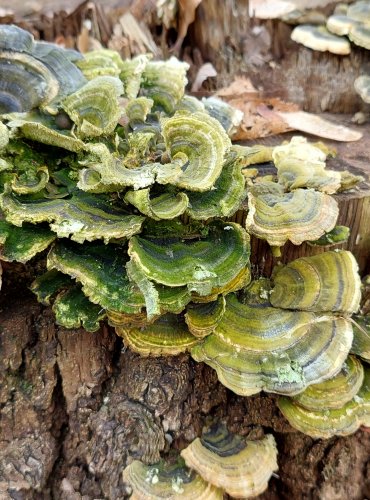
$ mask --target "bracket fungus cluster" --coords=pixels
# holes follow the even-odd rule
[[[277,170],[277,182],[262,179],[249,187],[248,193],[248,213],[246,221],[246,229],[258,238],[265,239],[275,250],[276,255],[279,255],[279,248],[289,241],[298,246],[305,241],[314,242],[335,228],[339,210],[336,200],[330,195],[347,188],[346,183],[350,186],[360,181],[348,172],[338,172],[327,170],[325,162],[327,155],[325,147],[321,144],[309,144],[303,137],[293,137],[290,143],[275,147],[272,153],[272,159]]]
[[[354,334],[350,316],[359,309],[360,283],[357,264],[351,252],[330,250],[314,257],[306,257],[275,268],[271,279],[253,276],[250,263],[250,235],[268,241],[276,255],[286,242],[331,246],[348,238],[348,228],[337,226],[338,206],[333,194],[353,186],[360,179],[326,169],[327,149],[321,144],[310,144],[300,137],[275,148],[233,146],[229,136],[237,117],[232,109],[220,101],[202,102],[185,94],[187,64],[174,59],[153,62],[147,55],[125,61],[114,51],[104,50],[82,55],[52,45],[34,41],[31,35],[13,26],[0,26],[0,64],[10,69],[0,75],[0,260],[26,263],[35,258],[46,264],[45,272],[35,278],[31,288],[41,303],[52,306],[58,325],[95,331],[105,319],[129,347],[143,356],[168,356],[186,352],[215,369],[220,381],[237,394],[248,396],[262,390],[281,394],[280,408],[294,426],[316,437],[354,431],[359,424],[369,425],[368,370],[347,355],[351,352],[367,361],[370,351],[364,327]],[[188,498],[222,498],[222,490],[242,498],[261,493],[276,465],[276,450],[272,435],[259,442],[245,442],[241,437],[232,437],[220,426],[182,452],[187,465],[199,473],[191,472],[180,462],[149,466],[134,462],[125,470],[124,479],[131,484],[135,498],[170,498],[176,488]],[[265,178],[250,166],[271,160],[277,176]],[[248,212],[245,225],[229,221],[240,208]],[[321,398],[326,403],[324,423],[316,415]],[[211,487],[214,475],[219,482]]]
[[[370,2],[367,0],[359,0],[349,5],[340,3],[336,7],[333,14],[321,21],[325,24],[301,24],[295,27],[291,34],[292,40],[311,49],[323,52],[327,51],[339,55],[344,56],[351,53],[351,42],[356,46],[370,51]],[[354,86],[355,92],[359,95],[366,105],[370,103],[370,76],[367,74],[363,74],[354,79]],[[361,112],[355,114],[353,120],[362,123],[366,120]]]
[[[218,423],[213,425],[181,452],[181,456],[175,460],[160,463],[148,466],[137,460],[127,466],[123,473],[123,477],[133,490],[132,498],[144,499],[177,498],[191,499],[195,498],[214,499],[223,499],[225,493],[234,498],[254,498],[266,490],[271,475],[278,469],[277,460],[277,451],[275,441],[272,435],[266,435],[263,439],[254,441],[229,432],[223,424]]]
[[[272,435],[267,435],[261,440],[253,441],[245,439],[238,435],[230,433],[224,425],[215,424],[180,453],[188,466],[197,471],[204,479],[225,491],[230,497],[243,498],[252,498],[262,493],[266,488],[272,473],[278,469],[277,460],[277,451],[275,441]]]
[[[349,5],[339,4],[334,11],[333,15],[329,16],[326,20],[326,24],[319,25],[309,24],[302,24],[296,27],[291,34],[291,38],[295,41],[304,45],[314,50],[331,52],[335,54],[344,55],[348,55],[351,51],[351,42],[358,46],[366,49],[370,49],[370,32],[369,28],[370,16],[370,5],[368,0],[359,0]]]
[[[303,391],[306,387],[334,376],[340,370],[350,351],[353,339],[352,324],[346,319],[359,307],[360,287],[356,261],[349,252],[328,252],[312,257],[302,258],[274,271],[271,285],[264,280],[250,284],[253,292],[241,302],[235,294],[227,295],[223,315],[215,320],[213,332],[191,349],[192,356],[198,361],[204,361],[215,369],[221,382],[238,394],[248,396],[263,390],[282,394],[293,395]]]
[[[36,42],[31,34],[14,26],[1,25],[0,30],[0,73],[2,77],[0,81],[0,113],[22,112],[31,110],[35,108],[39,108],[54,112],[54,103],[77,90],[87,81],[74,63],[83,56],[74,51],[62,49],[56,45],[43,42]]]

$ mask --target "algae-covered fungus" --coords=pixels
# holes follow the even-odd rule
[[[184,169],[174,183],[177,186],[192,191],[206,192],[212,189],[221,172],[225,155],[231,147],[231,141],[219,122],[204,112],[196,112],[191,114],[185,111],[175,113],[173,117],[161,119],[162,132],[170,157],[173,162],[179,161]]]
[[[123,60],[117,51],[106,49],[99,49],[83,54],[85,55],[76,61],[76,65],[81,71],[87,80],[92,80],[99,76],[108,76],[117,77],[122,81],[124,89],[124,96],[130,99],[136,98],[139,92],[142,81],[142,75],[151,57],[147,54],[142,54],[127,60]]]
[[[127,191],[124,200],[136,207],[142,214],[146,215],[155,220],[168,219],[173,219],[183,214],[188,206],[189,200],[187,195],[181,192],[176,194],[174,193],[167,192],[155,197],[150,198],[150,189],[143,189],[139,190]]]
[[[103,310],[112,325],[127,328],[136,325],[146,326],[165,313],[179,314],[191,300],[204,302],[216,299],[218,295],[242,288],[250,279],[248,234],[237,224],[214,221],[204,229],[185,243],[175,233],[152,239],[143,226],[144,220],[171,220],[188,211],[201,221],[210,217],[230,215],[237,210],[245,192],[237,153],[227,156],[231,143],[220,123],[209,115],[200,101],[196,114],[178,110],[173,116],[166,116],[166,109],[173,112],[183,98],[186,66],[172,58],[166,62],[150,62],[148,57],[139,57],[129,61],[122,61],[116,52],[102,51],[78,60],[78,64],[88,76],[88,83],[82,78],[80,86],[58,100],[55,117],[37,109],[31,113],[6,115],[1,131],[6,174],[1,204],[7,223],[25,231],[28,225],[40,226],[60,238],[71,238],[83,247],[59,241],[49,253],[47,261],[50,270],[57,269],[81,283],[81,293]],[[34,179],[22,179],[15,167],[9,146],[9,131],[17,140],[26,139],[31,149],[39,143],[55,147],[51,163],[46,148],[40,168],[35,164]],[[77,324],[91,305],[68,286],[66,287],[55,277],[57,283],[48,300],[55,300],[54,309],[60,322],[65,326]],[[186,253],[182,263],[185,276],[176,282],[175,267],[178,263],[176,245]],[[128,122],[124,127],[118,123],[122,107],[117,100],[121,94],[129,99],[125,105]],[[145,244],[157,246],[151,257],[153,266],[146,269],[145,254],[139,250]],[[168,277],[156,275],[155,265],[163,263],[163,254],[172,270]],[[70,307],[72,295],[81,306],[80,315]],[[199,191],[216,195],[203,200],[196,196]],[[116,268],[123,271],[116,281],[110,271]],[[107,246],[85,244],[101,238]],[[37,279],[32,287],[41,294]],[[132,239],[133,234],[142,232],[139,240]],[[168,85],[168,74],[177,85]],[[215,252],[220,244],[225,251]],[[126,261],[128,247],[131,260]]]
[[[111,200],[103,196],[94,196],[78,191],[67,199],[35,199],[31,197],[20,196],[11,192],[8,186],[0,197],[0,205],[7,221],[16,226],[21,226],[25,223],[50,223],[50,229],[56,233],[59,238],[71,236],[71,239],[80,243],[101,239],[107,242],[114,238],[130,237],[140,231],[144,218],[138,215],[129,214],[119,206],[114,206]]]
[[[187,192],[189,203],[186,212],[192,219],[201,220],[206,220],[212,217],[229,217],[237,211],[246,197],[245,180],[241,170],[243,164],[241,156],[232,152],[227,156],[220,175],[214,184],[214,188],[206,192]]]
[[[125,268],[127,257],[120,246],[105,247],[99,244],[79,244],[61,240],[50,251],[47,258],[48,269],[55,269],[69,275],[82,285],[82,290],[91,301],[105,309],[129,313],[139,313],[143,306],[143,299],[139,290],[129,281]]]
[[[86,330],[92,332],[97,331],[100,327],[100,321],[105,318],[105,311],[99,305],[91,303],[79,286],[72,286],[69,288],[62,291],[56,296],[52,309],[55,315],[56,323],[66,328],[78,328],[82,327]]]
[[[336,242],[349,232],[337,230],[338,205],[331,194],[354,185],[360,179],[326,169],[326,147],[297,138],[277,148],[232,146],[230,136],[241,115],[216,99],[198,100],[184,95],[187,65],[174,58],[164,61],[152,61],[145,54],[125,61],[115,51],[103,50],[82,56],[54,45],[34,41],[31,35],[16,27],[0,27],[0,114],[0,230],[1,260],[27,262],[32,258],[46,261],[47,270],[30,285],[40,302],[52,307],[58,325],[95,332],[105,318],[123,339],[125,345],[144,356],[176,355],[189,350],[195,361],[204,361],[216,370],[221,383],[240,395],[252,395],[262,390],[293,396],[316,384],[328,384],[305,393],[291,404],[322,397],[330,412],[343,411],[333,406],[326,389],[335,387],[346,412],[346,429],[368,422],[367,374],[362,383],[355,359],[344,364],[350,349],[365,359],[368,351],[363,336],[352,345],[352,324],[349,318],[359,305],[359,282],[355,260],[349,252],[328,252],[319,256],[300,259],[274,271],[272,279],[251,280],[249,233],[279,248],[288,240],[297,245],[307,240],[315,244]],[[135,460],[124,472],[124,480],[132,486],[134,498],[188,498],[221,499],[224,491],[242,498],[261,494],[276,466],[276,449],[272,435],[255,442],[229,434],[224,427],[212,428],[182,453],[203,478],[179,461],[147,466]],[[154,423],[149,411],[135,410],[140,404],[127,402],[127,410],[142,430],[138,444],[143,462],[156,463],[165,445],[163,430]],[[277,170],[276,182],[256,178],[258,169],[245,170],[251,165],[273,160]],[[245,227],[225,220],[241,209],[248,211]],[[329,425],[342,433],[341,424]]]
[[[39,302],[45,305],[50,305],[52,300],[56,295],[59,291],[67,288],[71,286],[72,280],[69,276],[60,272],[55,269],[52,269],[37,277],[31,284],[30,288],[36,296]]]
[[[330,313],[319,314],[303,311],[290,311],[269,306],[267,301],[257,304],[241,303],[233,293],[226,296],[226,306],[224,314],[215,326],[214,331],[191,349],[191,354],[196,361],[203,361],[216,370],[219,379],[224,385],[240,395],[249,396],[262,390],[289,395],[299,393],[308,386],[334,375],[339,371],[349,352],[353,338],[351,323]]]
[[[109,76],[99,76],[90,81],[74,93],[66,97],[62,102],[62,107],[76,125],[76,135],[82,139],[88,137],[97,137],[111,134],[116,127],[119,118],[121,114],[118,98],[123,92],[123,86],[121,81],[117,78]]]
[[[96,78],[98,76],[108,76],[119,77],[121,72],[122,60],[120,56],[116,51],[108,49],[98,49],[85,53],[83,57],[75,63],[82,72],[86,79],[89,80]]]
[[[354,332],[354,338],[353,343],[350,351],[360,357],[366,361],[370,362],[370,314],[362,315],[354,315],[354,324],[353,328]]]
[[[307,387],[336,375],[341,368],[351,348],[353,337],[352,327],[349,316],[358,310],[360,301],[360,282],[357,263],[350,252],[340,251],[327,253],[295,260],[286,266],[279,266],[274,270],[272,283],[267,290],[263,281],[251,283],[250,288],[254,287],[254,293],[248,294],[242,303],[234,293],[227,296],[225,310],[212,327],[213,332],[191,349],[191,354],[196,360],[205,362],[215,369],[221,382],[239,395],[250,395],[263,390],[291,395],[299,393]]]
[[[23,112],[39,107],[45,109],[52,109],[57,101],[81,87],[86,81],[81,72],[71,60],[70,52],[54,44],[49,44],[34,41],[33,36],[20,28],[10,25],[0,25],[0,114],[15,112]],[[72,59],[77,59],[82,56],[74,52]]]
[[[127,138],[128,152],[124,155],[112,155],[107,147],[103,144],[89,145],[90,157],[84,163],[87,168],[81,171],[78,187],[83,190],[93,192],[113,192],[120,191],[126,187],[131,187],[135,190],[150,187],[156,182],[160,185],[169,185],[188,190],[206,192],[213,188],[222,171],[225,156],[231,144],[227,135],[218,122],[203,112],[191,115],[184,112],[178,112],[172,117],[162,119],[157,132],[151,131],[144,132],[140,129],[136,132],[128,134]],[[159,162],[163,152],[169,161]],[[165,153],[158,148],[163,146],[163,141],[166,148]]]
[[[301,393],[292,397],[292,401],[294,401],[304,408],[311,410],[320,411],[340,408],[350,401],[359,391],[364,381],[364,368],[361,362],[355,357],[350,355],[343,365],[340,372],[334,377],[319,384],[314,384]]]
[[[11,131],[19,136],[35,142],[64,149],[71,152],[77,153],[85,151],[85,143],[74,135],[70,129],[61,129],[57,124],[57,117],[41,114],[36,112],[25,114],[16,114],[8,115],[10,120],[7,124]]]
[[[248,234],[238,224],[216,221],[208,225],[208,236],[195,240],[190,240],[186,242],[179,240],[170,243],[159,239],[157,241],[139,236],[130,239],[128,253],[132,261],[140,268],[142,272],[150,281],[170,287],[186,286],[189,290],[203,296],[211,295],[214,289],[225,287],[242,271],[249,266],[249,255],[250,251]]]
[[[272,156],[277,171],[279,183],[287,190],[291,191],[298,188],[312,188],[318,191],[330,194],[337,192],[341,184],[341,176],[340,172],[326,169],[325,161],[327,156],[325,152],[316,145],[308,143],[306,139],[302,137],[293,137],[289,143],[278,146],[273,149]]]
[[[213,332],[224,314],[226,305],[225,297],[221,295],[216,300],[205,303],[190,303],[186,309],[185,320],[191,333],[197,337],[203,338]]]
[[[289,241],[296,245],[306,242],[316,242],[335,229],[339,213],[339,209],[335,198],[329,195],[352,188],[363,179],[359,176],[355,176],[348,171],[338,172],[326,168],[325,160],[330,152],[322,143],[310,144],[304,137],[293,137],[289,143],[283,144],[272,149],[271,157],[277,170],[276,182],[257,178],[253,183],[249,182],[248,195],[248,212],[246,220],[246,229],[258,238],[266,240],[272,248],[274,255],[280,256],[280,247]]]
[[[347,251],[330,251],[314,256],[300,258],[286,265],[277,268],[273,276],[274,287],[271,293],[270,300],[273,306],[288,309],[294,309],[310,311],[331,311],[351,315],[359,310],[361,295],[361,283],[358,271],[358,265],[353,255]]]
[[[173,112],[177,104],[183,96],[187,82],[186,73],[189,67],[188,63],[182,62],[172,56],[168,61],[151,61],[147,62],[141,76],[140,94],[153,100],[156,106],[168,114]]]
[[[349,358],[340,373],[332,379],[311,387],[301,394],[291,399],[285,398],[280,398],[278,404],[281,411],[293,427],[314,438],[329,438],[336,435],[348,435],[354,433],[361,425],[370,426],[370,371],[368,367],[362,367],[361,363],[354,358]]]
[[[308,246],[313,246],[324,247],[328,248],[339,244],[346,243],[348,240],[350,235],[350,231],[349,227],[345,226],[337,225],[330,231],[326,233],[317,240],[307,242]]]
[[[77,187],[84,191],[96,194],[101,193],[121,192],[128,187],[133,187],[135,190],[145,188],[155,183],[157,172],[162,165],[156,162],[152,163],[146,162],[144,158],[139,158],[134,150],[132,156],[136,157],[136,161],[134,165],[129,161],[127,157],[116,156],[111,154],[108,147],[102,143],[88,145],[90,154],[83,162],[87,166],[79,171],[79,180]],[[148,151],[149,144],[153,137],[153,134],[141,134],[140,138],[136,137],[137,141],[138,149],[144,152]],[[127,141],[130,147],[130,137]]]
[[[0,243],[1,247],[0,254],[0,259],[9,262],[15,261],[25,263],[29,261],[32,257],[48,248],[52,242],[56,239],[56,235],[46,227],[35,227],[30,224],[24,224],[22,228],[16,227],[0,219]]]
[[[243,117],[243,112],[234,108],[227,103],[216,97],[210,97],[208,98],[203,98],[202,101],[208,113],[219,121],[229,136],[232,137],[238,129],[238,128],[242,121]]]
[[[354,340],[352,345],[351,352],[368,362],[370,361],[370,275],[366,275],[362,280],[362,296],[360,309],[358,314],[354,314],[353,319]]]
[[[275,441],[272,435],[266,435],[263,439],[255,441],[248,440],[238,435],[230,433],[224,425],[216,424],[204,433],[201,437],[196,439],[185,449],[181,453],[188,467],[192,468],[203,478],[210,483],[224,490],[228,495],[238,498],[252,498],[262,493],[267,488],[268,482],[273,472],[277,470],[277,453]]]
[[[325,233],[333,229],[336,223],[339,211],[338,206],[334,198],[324,193],[319,192],[313,189],[296,189],[291,192],[285,192],[282,185],[265,181],[254,185],[248,190],[248,213],[246,221],[246,229],[257,237],[265,240],[273,247],[282,247],[288,240],[297,246],[306,241],[317,240]]]
[[[139,327],[116,327],[116,333],[124,338],[125,344],[133,350],[143,356],[176,355],[190,350],[199,340],[190,333],[183,319],[180,315],[166,314],[157,319],[154,323]]]

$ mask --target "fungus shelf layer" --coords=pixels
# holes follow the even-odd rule
[[[314,438],[329,438],[336,435],[346,436],[353,433],[362,425],[370,427],[370,371],[367,366],[362,370],[357,368],[357,374],[352,366],[347,373],[343,371],[331,380],[310,388],[308,394],[303,393],[297,399],[280,398],[278,404],[281,411],[293,427]],[[359,383],[362,379],[362,385],[358,388]]]
[[[337,312],[349,315],[359,310],[361,294],[361,283],[358,271],[358,265],[352,254],[347,251],[329,251],[325,253],[310,257],[303,257],[277,269],[273,276],[273,282],[274,286],[270,296],[271,304],[276,307],[310,311],[328,311]]]
[[[277,470],[277,453],[275,441],[271,434],[258,441],[245,440],[240,436],[228,432],[225,426],[219,424],[213,426],[199,438],[195,439],[181,454],[188,466],[197,472],[208,482],[222,489],[232,497],[243,498],[252,498],[262,493],[267,487],[268,482],[273,472]]]
[[[177,462],[167,464],[163,461],[153,465],[146,465],[137,460],[133,461],[123,472],[123,478],[131,487],[133,492],[130,498],[134,500],[170,499],[181,498],[187,500],[199,499],[202,500],[222,500],[223,496],[223,491],[210,484],[197,474],[186,467],[180,458]]]
[[[292,395],[300,392],[310,385],[335,375],[341,368],[350,350],[353,336],[351,323],[345,319],[338,318],[333,315],[320,315],[311,312],[282,310],[263,304],[253,305],[243,304],[231,293],[226,299],[225,313],[215,327],[214,332],[192,348],[191,353],[196,361],[204,361],[216,370],[219,379],[224,385],[240,395],[248,396],[263,391]]]

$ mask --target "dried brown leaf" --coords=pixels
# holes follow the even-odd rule
[[[234,98],[246,94],[253,94],[257,95],[258,93],[257,89],[254,86],[249,78],[241,77],[236,77],[232,83],[227,87],[222,88],[217,91],[216,95],[223,98]]]
[[[242,123],[233,140],[249,140],[282,133],[292,130],[297,130],[326,138],[345,142],[359,140],[363,134],[339,124],[330,122],[316,115],[300,111],[296,104],[285,102],[278,98],[264,96],[263,92],[258,92],[248,78],[238,77],[226,88],[220,89],[216,94],[234,107],[242,111],[244,115]]]
[[[344,126],[327,120],[317,115],[302,111],[290,112],[285,112],[277,109],[277,115],[284,120],[287,125],[293,129],[328,139],[345,142],[350,142],[359,140],[362,136],[362,133]]]
[[[287,103],[277,98],[266,97],[254,87],[251,81],[247,78],[242,77],[238,77],[226,88],[220,89],[216,95],[226,101],[235,108],[243,112],[243,120],[237,132],[233,136],[233,140],[249,140],[282,133],[291,129],[282,119],[272,112],[275,110],[284,111],[296,111],[299,109],[297,105],[291,103]]]
[[[290,103],[286,103],[277,98],[257,98],[253,99],[249,98],[248,100],[234,100],[228,101],[231,105],[243,111],[244,115],[243,120],[237,133],[233,136],[233,140],[247,140],[256,139],[272,135],[280,134],[292,130],[282,119],[277,116],[272,114],[272,110],[277,109],[298,109],[297,105]]]

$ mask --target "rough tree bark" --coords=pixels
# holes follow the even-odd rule
[[[370,434],[360,431],[350,437],[315,440],[294,431],[278,413],[274,396],[264,394],[248,398],[237,397],[218,383],[215,373],[205,365],[195,363],[186,355],[173,358],[143,359],[124,349],[120,340],[105,327],[93,335],[83,331],[68,331],[55,327],[52,314],[26,296],[18,301],[13,298],[4,304],[1,320],[2,355],[0,400],[2,411],[0,432],[1,454],[0,499],[119,499],[125,497],[126,491],[120,474],[129,459],[140,458],[149,462],[157,460],[159,453],[165,454],[169,448],[181,448],[198,435],[208,416],[224,418],[232,430],[246,434],[263,429],[274,433],[279,447],[279,476],[271,480],[268,492],[260,497],[265,499],[286,498],[363,499],[370,495]]]
[[[266,431],[275,434],[279,452],[279,473],[270,482],[268,491],[259,498],[268,500],[287,498],[337,500],[370,498],[370,433],[360,430],[350,437],[316,441],[293,430],[280,414],[273,395],[262,394],[247,398],[238,397],[220,384],[213,370],[203,364],[196,364],[187,354],[171,358],[144,359],[125,349],[120,338],[106,325],[94,334],[79,330],[66,330],[55,325],[53,314],[49,309],[39,305],[27,289],[33,275],[32,262],[29,267],[5,265],[0,313],[0,499],[33,500],[59,499],[64,500],[123,499],[128,494],[121,473],[126,464],[135,457],[152,463],[172,449],[181,449],[198,435],[208,418],[223,418],[231,429],[245,435]],[[312,111],[324,108],[333,111],[357,111],[358,100],[347,88],[362,66],[365,58],[360,49],[340,63],[337,58],[314,54],[304,48],[288,53],[270,81],[270,86],[286,87],[289,96],[303,96],[301,103]],[[237,16],[232,8],[236,3],[231,0],[222,1],[223,17],[220,2],[203,0],[191,33],[206,59],[211,59],[221,72],[237,72],[249,66],[243,57],[243,33],[247,33],[251,21],[243,13],[248,1],[239,1]],[[370,189],[366,183],[349,195],[338,195],[341,208],[340,222],[352,226],[352,234],[348,246],[356,254],[363,272],[369,272],[370,230],[366,222],[370,214]],[[369,173],[369,126],[361,143],[340,146],[335,166]],[[258,273],[269,275],[273,262],[266,245],[254,239],[255,268]],[[286,246],[283,261],[314,252],[313,248]],[[325,79],[325,87],[318,81],[325,95],[318,98],[317,88],[305,80],[314,73]],[[281,56],[286,49],[278,35],[272,49]],[[270,23],[269,30],[279,33],[287,28],[278,23]],[[267,69],[253,75],[262,81]],[[294,68],[304,61],[305,74]],[[340,77],[333,81],[339,71]]]
[[[218,382],[214,371],[202,364],[196,364],[186,355],[171,358],[145,359],[125,350],[120,339],[106,326],[94,335],[79,329],[71,331],[55,327],[53,314],[15,287],[16,296],[12,291],[2,302],[1,323],[0,403],[1,407],[0,442],[0,499],[52,499],[123,499],[127,492],[121,478],[122,470],[129,460],[137,457],[151,463],[168,452],[169,448],[181,449],[198,435],[209,416],[223,418],[230,428],[245,435],[263,430],[274,433],[279,448],[279,475],[271,479],[269,489],[261,498],[266,499],[288,498],[357,499],[369,498],[370,492],[370,434],[362,430],[349,437],[315,440],[294,431],[280,415],[273,395],[262,394],[247,398],[237,397]],[[12,273],[5,272],[5,287],[10,288],[12,284]]]

